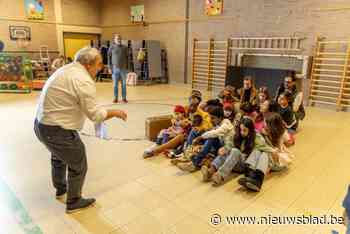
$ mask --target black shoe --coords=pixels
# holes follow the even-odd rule
[[[56,190],[56,199],[60,200],[61,199],[64,197],[67,191],[65,190]]]
[[[245,186],[246,188],[255,192],[259,192],[263,183],[264,179],[264,173],[258,170],[255,170],[253,174],[251,176],[246,178],[247,182],[246,180]]]
[[[87,199],[81,198],[72,203],[68,202],[67,205],[66,209],[66,213],[70,214],[76,212],[77,212],[90,207],[94,205],[96,201],[94,198]]]
[[[246,187],[247,177],[243,177],[239,179],[238,182],[241,186]]]
[[[245,164],[244,167],[244,177],[240,178],[238,181],[238,182],[241,186],[246,187],[246,183],[247,183],[249,177],[254,177],[255,173],[254,175],[255,171],[254,170],[250,168],[248,164]]]
[[[252,170],[248,164],[244,164],[244,173],[245,177],[249,177],[253,175],[254,171],[253,168]]]
[[[113,103],[118,103],[118,98],[115,98],[113,101]]]

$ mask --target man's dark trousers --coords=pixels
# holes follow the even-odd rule
[[[42,124],[35,120],[34,129],[35,133],[38,138],[46,147],[51,153],[52,177],[53,184],[57,191],[67,191],[67,202],[73,202],[77,199],[81,198],[81,194],[87,170],[87,161],[85,147],[77,131],[73,130],[66,130],[58,126],[51,126]],[[68,168],[68,191],[67,188],[67,166]]]

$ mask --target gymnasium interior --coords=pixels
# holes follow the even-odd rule
[[[350,196],[349,189],[350,142],[348,136],[350,129],[350,5],[348,1],[294,0],[280,1],[272,0],[74,0],[4,0],[0,2],[0,121],[2,122],[0,134],[0,234],[231,234],[235,233],[280,234],[324,234],[349,233]],[[174,164],[172,160],[185,155],[188,149],[189,132],[180,134],[186,138],[174,148],[168,148],[156,154],[152,150],[168,142],[156,142],[163,130],[171,127],[178,112],[176,107],[183,107],[186,120],[191,121],[191,108],[193,99],[199,99],[198,108],[213,120],[213,108],[223,114],[227,106],[222,94],[230,90],[233,113],[245,115],[242,107],[246,80],[250,81],[259,100],[261,87],[265,87],[272,101],[279,105],[281,96],[276,95],[281,84],[283,88],[288,77],[292,80],[302,99],[299,105],[305,109],[305,117],[297,119],[298,127],[292,131],[285,127],[292,141],[285,151],[294,159],[277,172],[270,168],[261,178],[258,191],[253,191],[239,182],[247,174],[234,172],[218,186],[210,180],[204,181],[203,166],[192,170]],[[76,130],[85,147],[88,167],[82,192],[83,196],[96,198],[95,204],[87,209],[72,213],[67,212],[66,201],[55,199],[50,150],[37,138],[34,128],[41,99],[46,97],[52,80],[72,64],[78,63],[81,49],[97,50],[103,64],[92,77],[97,107],[106,110],[117,109],[127,113],[127,121],[115,117],[98,124],[87,118],[82,129]],[[127,99],[115,97],[115,86],[122,85],[115,81],[114,67],[111,67],[111,48],[116,45],[127,49],[127,76],[121,78],[126,84]],[[232,137],[238,136],[244,118],[232,121]],[[193,145],[201,140],[206,143],[205,134],[221,126],[212,126]],[[209,163],[216,157],[221,157],[217,147]],[[218,101],[210,110],[208,100]],[[256,114],[264,117],[258,104]],[[193,159],[189,159],[186,165],[193,167]],[[226,151],[227,158],[232,151]]]

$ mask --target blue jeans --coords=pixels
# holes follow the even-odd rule
[[[196,155],[191,159],[194,166],[199,167],[200,167],[202,162],[210,152],[214,152],[215,156],[216,155],[218,150],[219,150],[222,145],[219,139],[220,138],[210,138],[205,141],[205,142],[202,150]]]
[[[118,98],[119,94],[119,86],[118,86],[120,79],[122,82],[122,96],[123,100],[126,100],[126,86],[127,70],[125,69],[120,69],[114,66],[113,65],[112,77],[114,84],[114,94],[115,98]]]
[[[199,136],[200,136],[200,133],[197,131],[193,129],[192,129],[189,134],[187,138],[186,145],[186,147],[190,145],[192,145],[193,140]]]
[[[169,134],[163,133],[161,137],[160,135],[156,140],[156,144],[158,145],[162,145],[167,143],[170,139]]]

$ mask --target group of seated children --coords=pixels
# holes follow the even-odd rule
[[[202,102],[202,93],[197,90],[192,90],[189,100],[189,105],[185,107],[179,105],[174,107],[174,116],[171,127],[160,132],[157,139],[156,144],[145,150],[143,157],[147,158],[162,153],[171,158],[171,163],[177,166],[181,170],[189,172],[201,171],[204,182],[212,182],[214,186],[219,186],[229,179],[232,172],[245,174],[237,181],[241,186],[256,192],[260,191],[265,175],[271,171],[280,171],[288,167],[294,157],[286,148],[295,143],[295,136],[299,123],[305,116],[305,111],[302,102],[302,93],[297,91],[294,74],[290,77],[286,77],[284,82],[277,90],[276,98],[272,99],[266,87],[262,87],[257,90],[251,77],[246,77],[243,82],[243,87],[238,90],[231,86],[226,86],[217,98]]]

